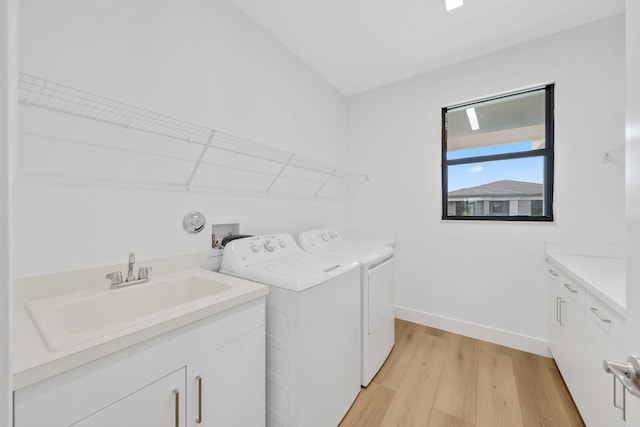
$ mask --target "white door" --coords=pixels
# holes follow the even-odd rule
[[[627,68],[626,87],[627,101],[626,124],[626,201],[627,223],[627,344],[628,354],[640,355],[640,201],[640,3],[636,0],[626,0],[626,46]],[[640,426],[640,398],[627,395],[627,426]]]
[[[0,0],[0,104],[0,171],[0,204],[2,208],[0,212],[0,425],[12,425],[12,393],[9,356],[11,323],[11,280],[9,256],[11,249],[11,241],[10,234],[11,227],[8,208],[12,208],[11,201],[12,177],[5,171],[13,171],[12,157],[16,146],[17,112],[18,107],[16,89],[18,62],[18,22],[19,0]]]

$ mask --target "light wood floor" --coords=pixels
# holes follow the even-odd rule
[[[339,427],[356,426],[375,427],[379,426],[480,427],[517,427],[521,426],[570,427],[584,425],[553,360],[524,352],[396,319],[396,344],[388,359],[369,386],[363,389]]]

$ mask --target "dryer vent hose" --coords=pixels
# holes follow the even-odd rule
[[[231,235],[227,236],[222,239],[221,246],[224,247],[230,242],[234,240],[239,239],[251,237],[253,237],[253,235],[242,235],[238,234],[240,235]]]

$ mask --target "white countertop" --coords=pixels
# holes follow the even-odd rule
[[[190,312],[181,314],[136,331],[108,340],[94,340],[57,351],[50,351],[27,310],[25,305],[33,299],[44,298],[57,294],[76,291],[80,288],[69,278],[79,279],[75,283],[86,282],[87,277],[100,278],[94,281],[98,287],[103,287],[104,270],[115,271],[121,266],[110,266],[85,270],[16,280],[13,312],[12,333],[12,379],[14,391],[125,348],[207,317],[233,308],[267,294],[269,288],[254,282],[206,271],[206,274],[215,275],[217,280],[242,288],[219,303],[200,307]],[[193,268],[199,264],[199,254],[194,257],[175,257],[146,262],[145,265],[152,265],[154,273],[164,274],[181,269]]]
[[[622,247],[617,246],[569,244],[571,245],[547,244],[547,260],[556,267],[560,269],[568,276],[582,285],[593,295],[609,306],[624,318],[626,309],[626,260]]]

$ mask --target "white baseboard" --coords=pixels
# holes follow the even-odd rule
[[[405,307],[395,306],[395,312],[396,318],[443,330],[516,349],[547,357],[552,357],[546,340],[474,323],[425,312]]]

